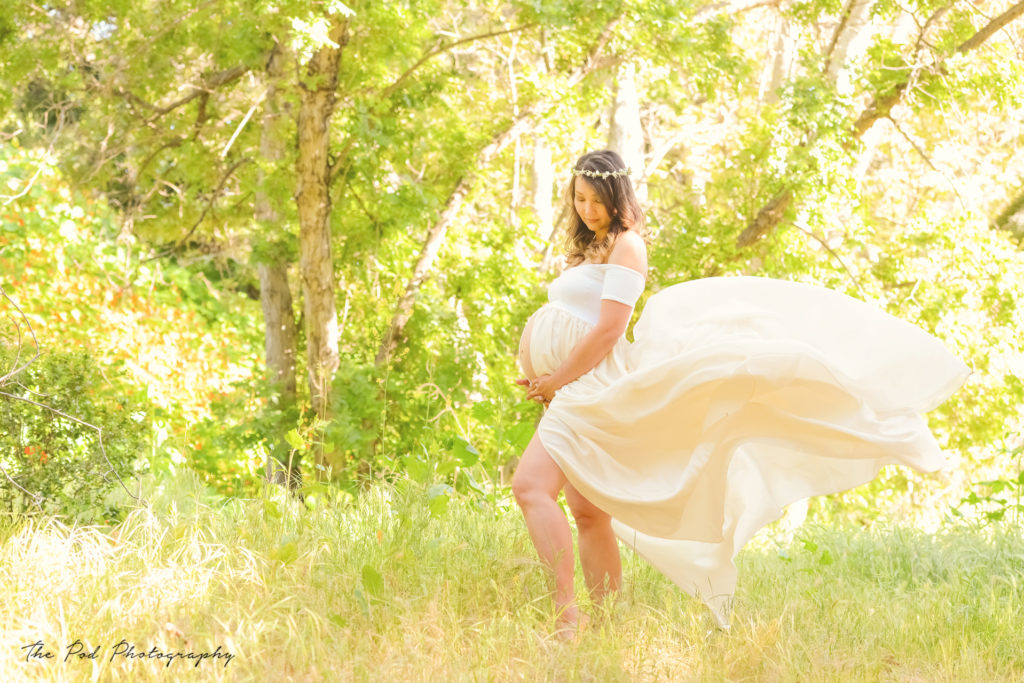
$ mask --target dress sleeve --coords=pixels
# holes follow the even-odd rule
[[[608,299],[634,306],[644,289],[646,279],[638,272],[625,266],[610,268],[606,271],[600,299]]]

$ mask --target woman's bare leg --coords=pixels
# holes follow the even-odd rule
[[[542,562],[553,571],[555,579],[555,602],[559,615],[559,622],[574,627],[578,620],[578,611],[575,605],[574,576],[574,558],[571,533],[568,522],[557,501],[557,497],[566,481],[564,475],[542,445],[539,436],[535,434],[526,448],[514,474],[512,485],[514,495],[523,513],[529,533]]]
[[[618,591],[621,586],[622,577],[621,560],[617,541],[611,526],[611,517],[584,497],[571,484],[566,483],[564,488],[566,499],[577,525],[580,559],[587,586],[592,599],[599,603],[609,591]]]

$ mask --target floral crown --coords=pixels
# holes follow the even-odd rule
[[[631,168],[627,167],[614,171],[597,171],[573,168],[571,173],[575,176],[582,175],[593,178],[598,177],[603,178],[614,177],[629,176],[631,172]]]

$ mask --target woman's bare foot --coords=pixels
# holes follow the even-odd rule
[[[560,607],[556,619],[556,625],[554,634],[560,641],[567,642],[577,640],[581,631],[585,630],[590,621],[589,617],[581,613],[578,607],[574,603]]]

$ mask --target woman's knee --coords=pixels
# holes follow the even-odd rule
[[[551,487],[537,477],[518,469],[513,478],[511,488],[517,504],[522,508],[528,507],[539,502],[554,500],[557,496],[557,491],[552,494]]]
[[[527,507],[531,502],[535,492],[535,487],[524,477],[517,474],[513,479],[511,488],[515,499],[517,503],[520,507]]]
[[[566,485],[565,490],[566,501],[576,523],[577,529],[585,531],[592,528],[610,526],[611,516],[592,503],[570,485]]]
[[[513,494],[520,507],[526,507],[535,503],[555,500],[564,483],[564,475],[540,444],[539,439],[535,436],[524,453],[513,476],[511,484]]]

